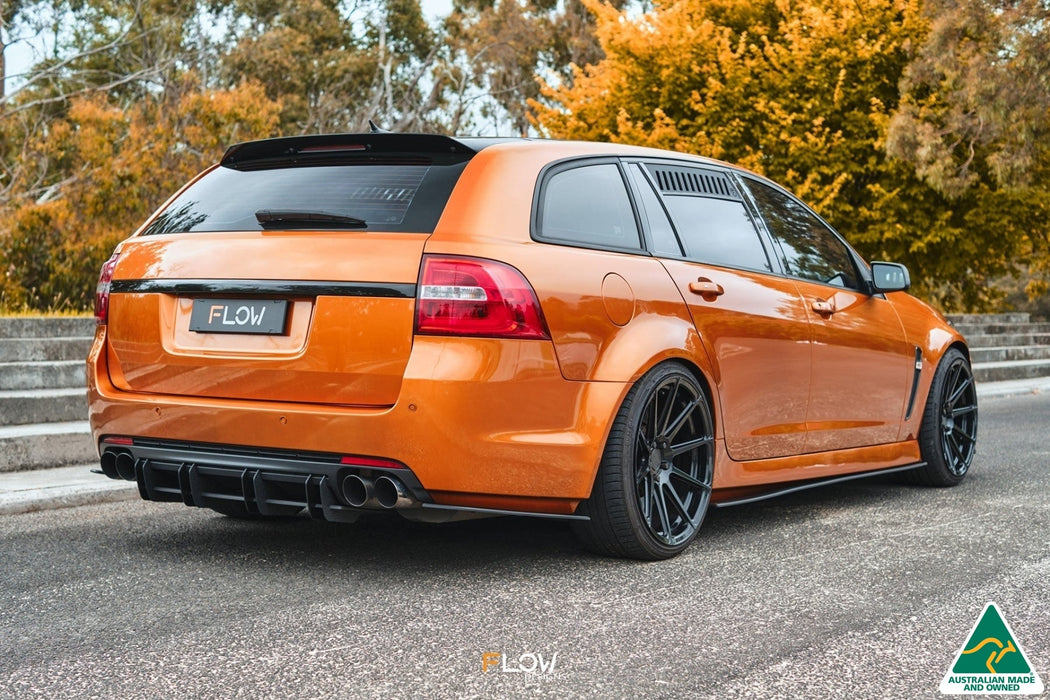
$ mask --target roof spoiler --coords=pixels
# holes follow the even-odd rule
[[[386,133],[379,132],[283,137],[239,143],[229,147],[219,163],[224,166],[234,168],[283,164],[328,157],[366,157],[387,154],[427,156],[445,162],[459,162],[468,160],[478,152],[461,141],[443,135]]]

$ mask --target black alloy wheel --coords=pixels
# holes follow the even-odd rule
[[[978,415],[976,386],[968,360],[960,350],[952,347],[943,357],[936,370],[923,416],[919,439],[921,452],[927,466],[907,473],[913,482],[934,486],[952,486],[961,482],[971,466],[976,450]]]
[[[590,516],[590,521],[576,524],[577,532],[586,545],[600,553],[647,560],[665,559],[680,554],[695,537],[709,506],[714,462],[714,425],[708,397],[694,375],[677,361],[658,366],[643,377],[629,393],[615,419],[590,499],[580,508],[582,513]]]

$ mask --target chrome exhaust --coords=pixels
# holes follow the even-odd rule
[[[374,485],[371,479],[364,478],[354,474],[345,477],[341,485],[342,494],[346,502],[351,506],[360,508],[365,506],[373,500],[374,496]]]
[[[395,478],[387,476],[381,476],[375,480],[375,497],[380,506],[387,509],[402,509],[416,507],[418,503],[401,481]]]

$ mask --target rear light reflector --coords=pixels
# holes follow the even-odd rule
[[[531,339],[550,339],[535,292],[520,271],[504,263],[476,258],[426,255],[423,259],[417,303],[416,333],[426,335],[447,335]]]
[[[103,443],[107,444],[124,445],[129,446],[134,445],[133,438],[120,436],[109,436],[102,439]]]
[[[341,465],[364,467],[390,468],[397,469],[406,469],[405,465],[393,460],[379,458],[359,456],[343,456],[340,461]]]
[[[97,325],[105,325],[108,321],[108,313],[110,293],[112,280],[119,255],[119,253],[114,253],[103,265],[101,269],[95,295],[94,314]]]

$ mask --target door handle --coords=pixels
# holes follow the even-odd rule
[[[689,289],[691,292],[699,295],[707,301],[713,301],[719,296],[724,294],[724,288],[715,282],[705,277],[701,277],[694,281],[689,283]]]
[[[830,318],[836,311],[835,306],[833,301],[826,301],[817,299],[812,302],[811,306],[812,310],[825,319]]]

